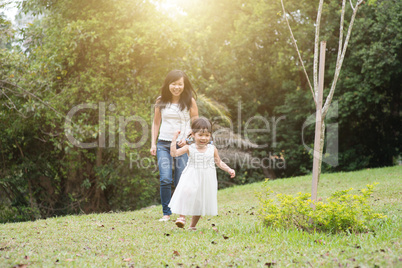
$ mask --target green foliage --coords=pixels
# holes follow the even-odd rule
[[[339,104],[340,156],[340,165],[337,169],[350,170],[363,167],[370,167],[392,165],[392,159],[401,154],[401,142],[400,135],[402,122],[401,111],[402,60],[400,52],[402,47],[402,20],[398,17],[402,12],[402,1],[377,1],[375,6],[364,5],[360,11],[362,15],[356,20],[350,44],[351,49],[346,56],[343,69],[340,76],[339,89],[335,94],[334,98],[339,100]]]
[[[25,41],[23,49],[15,36],[12,40],[17,44],[12,50],[0,49],[0,87],[5,94],[1,97],[0,119],[5,131],[0,133],[2,163],[0,191],[2,200],[7,201],[11,207],[38,207],[42,217],[84,212],[137,209],[156,202],[158,183],[154,165],[145,167],[131,164],[129,160],[131,153],[150,160],[148,132],[154,100],[168,70],[179,67],[183,55],[182,36],[166,17],[156,11],[156,5],[147,1],[127,1],[112,3],[108,1],[44,1],[28,0],[23,2],[22,9],[27,12],[42,13],[42,17],[34,17],[20,33]],[[100,133],[104,135],[106,146],[86,149],[72,145],[66,136],[65,123],[67,113],[80,104],[92,104],[95,109],[83,109],[72,118],[72,134],[79,142],[99,142]],[[140,148],[126,148],[124,155],[125,161],[119,159],[124,141],[137,143],[143,136],[145,140]],[[118,119],[124,119],[135,116],[148,124],[145,128],[137,122],[131,122],[122,129]],[[102,102],[105,106],[105,124],[106,133],[102,133],[99,117]],[[1,37],[7,38],[8,31],[0,31]]]
[[[334,192],[325,202],[319,201],[314,203],[311,199],[311,194],[298,192],[297,196],[281,194],[277,194],[274,198],[270,198],[273,192],[268,188],[265,194],[259,196],[261,206],[260,211],[261,216],[265,225],[270,226],[284,228],[289,228],[293,227],[310,232],[314,231],[334,233],[343,232],[352,233],[368,231],[370,222],[375,219],[383,219],[387,216],[377,213],[375,213],[368,202],[370,197],[373,192],[375,184],[371,185],[369,184],[366,189],[362,189],[360,194],[350,194],[352,188]]]
[[[41,217],[39,209],[35,208],[28,207],[22,206],[10,206],[6,204],[1,204],[0,207],[0,223],[15,222],[30,221],[38,219],[42,218]]]
[[[277,133],[278,150],[282,151],[287,166],[286,170],[282,170],[282,176],[290,175],[294,176],[309,173],[311,169],[313,160],[312,157],[303,145],[303,141],[310,148],[314,148],[314,121],[309,124],[303,129],[303,126],[309,116],[314,116],[314,102],[311,102],[312,98],[310,93],[297,88],[291,93],[286,95],[285,104],[275,107],[275,113],[286,116],[285,120],[278,124]],[[289,85],[289,90],[296,85]],[[301,135],[303,130],[303,136]]]

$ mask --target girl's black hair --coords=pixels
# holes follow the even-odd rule
[[[197,119],[195,119],[192,123],[191,128],[193,133],[202,132],[206,130],[207,131],[212,134],[212,125],[210,121],[206,118],[205,117],[201,117]]]
[[[179,104],[181,110],[187,109],[190,110],[192,102],[192,97],[196,98],[196,93],[191,84],[187,76],[184,71],[178,70],[173,70],[168,73],[160,90],[161,94],[157,101],[157,105],[161,110],[168,104],[172,102],[172,95],[169,89],[169,85],[183,77],[184,85],[184,89],[180,96]]]

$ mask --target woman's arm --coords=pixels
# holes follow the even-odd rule
[[[151,136],[151,147],[150,151],[151,155],[156,155],[156,141],[158,134],[161,122],[161,113],[159,107],[156,107],[155,105],[155,110],[154,117],[152,125]]]
[[[219,156],[218,151],[216,147],[214,147],[214,156],[215,162],[218,167],[224,171],[228,172],[229,173],[231,178],[235,177],[235,171],[228,166],[227,165],[227,164],[222,161]]]
[[[198,107],[194,98],[192,98],[192,100],[191,107],[189,112],[190,114],[190,118],[191,122],[192,122],[199,117],[198,112]],[[186,145],[186,140],[187,136],[191,133],[191,129],[188,130],[187,129],[183,139],[178,142],[178,146],[181,147],[185,145]],[[191,123],[190,124],[191,126]]]
[[[184,145],[184,146],[178,149],[176,149],[176,142],[177,138],[180,133],[180,131],[176,131],[172,140],[170,148],[170,153],[172,157],[177,157],[184,154],[184,153],[188,153],[189,149],[189,147],[188,145]]]
[[[194,98],[192,98],[192,102],[190,110],[190,116],[192,123],[196,118],[197,120],[199,116],[198,111],[198,107],[196,102]]]

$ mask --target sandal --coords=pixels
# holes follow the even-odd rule
[[[192,231],[196,231],[198,229],[195,227],[189,227],[188,230]]]
[[[177,219],[175,223],[177,227],[182,228],[184,227],[186,222],[184,217],[181,217],[177,218]]]
[[[159,221],[164,222],[169,221],[170,220],[170,216],[169,215],[165,215],[160,219],[159,220]]]

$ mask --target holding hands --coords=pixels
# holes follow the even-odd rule
[[[187,140],[183,139],[178,142],[177,141],[177,145],[180,147],[184,147],[182,146],[186,145],[186,141]],[[177,130],[174,135],[173,137],[173,141],[176,141],[178,137],[181,132],[180,130]]]
[[[151,145],[151,147],[150,151],[151,155],[156,156],[156,152],[157,148],[156,145]],[[182,146],[186,145],[186,141],[187,140],[183,139],[181,140],[177,143],[179,147],[184,147]],[[173,140],[175,143],[180,133],[180,130],[176,131],[173,137]]]

